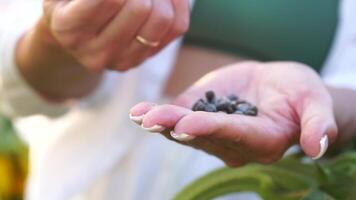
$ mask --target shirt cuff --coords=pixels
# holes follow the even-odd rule
[[[42,114],[51,117],[57,117],[65,113],[69,108],[67,105],[48,102],[38,94],[36,92],[24,79],[17,68],[15,61],[15,54],[17,43],[26,29],[22,27],[17,29],[9,30],[4,31],[0,39],[0,112],[10,118],[20,117],[24,117],[37,114]]]

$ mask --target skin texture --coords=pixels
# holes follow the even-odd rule
[[[44,0],[44,14],[35,26],[25,34],[19,43],[16,53],[16,59],[20,70],[28,82],[42,95],[57,100],[63,100],[81,97],[91,92],[100,81],[102,72],[106,69],[125,71],[135,67],[146,59],[159,51],[174,39],[186,32],[189,26],[189,18],[190,12],[188,0],[77,0],[70,1],[64,0]],[[154,48],[143,45],[135,39],[138,34],[150,41],[160,41],[161,45]]]
[[[206,75],[179,96],[172,105],[162,105],[152,106],[152,103],[142,102],[131,109],[131,116],[143,116],[142,126],[147,128],[157,125],[173,130],[175,134],[186,134],[195,138],[192,140],[179,142],[205,151],[222,159],[228,166],[237,167],[250,162],[270,163],[280,159],[284,153],[291,145],[299,143],[306,154],[313,157],[320,153],[320,140],[324,135],[328,136],[330,143],[336,140],[337,129],[334,117],[332,99],[326,88],[316,73],[306,66],[292,62],[276,62],[270,63],[244,62],[222,68]],[[256,105],[259,109],[259,115],[255,117],[236,115],[228,115],[221,113],[194,112],[189,109],[196,100],[203,97],[206,90],[213,90],[220,96],[234,93]],[[162,133],[169,138],[174,139],[166,132]]]

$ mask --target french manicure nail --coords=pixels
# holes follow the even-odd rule
[[[141,127],[145,130],[150,132],[157,133],[163,132],[166,128],[162,126],[158,125],[155,125],[151,127],[144,127],[142,123]]]
[[[316,160],[322,157],[325,153],[327,150],[329,141],[328,143],[328,137],[329,136],[325,135],[321,138],[320,143],[320,151],[318,155],[314,157],[311,158],[314,160]]]
[[[144,115],[137,116],[133,116],[130,112],[129,117],[133,122],[134,122],[140,125],[141,125],[143,121]]]
[[[195,136],[189,135],[185,133],[182,133],[178,134],[173,131],[171,131],[170,134],[173,138],[179,141],[184,142],[192,140],[196,137]]]

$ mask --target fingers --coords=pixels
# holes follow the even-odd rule
[[[107,56],[102,56],[102,60],[95,60],[95,63],[91,65],[94,71],[100,71],[100,68],[109,67],[112,69],[123,70],[127,67],[123,61],[129,61],[131,62],[129,67],[132,67],[132,56],[128,56],[125,53],[128,49],[129,46],[135,38],[140,28],[146,21],[148,17],[151,12],[152,6],[151,0],[129,0],[122,9],[105,27],[98,35],[98,36],[89,43],[87,49],[95,49],[94,54],[99,53],[96,51],[100,51]],[[86,54],[86,59],[92,61],[92,54]]]
[[[150,42],[160,42],[166,38],[173,38],[178,34],[172,32],[172,25],[176,24],[174,30],[182,26],[183,22],[189,21],[187,4],[188,0],[178,1],[174,0],[74,0],[70,1],[64,0],[60,1],[56,0],[45,0],[44,4],[47,25],[56,40],[65,51],[70,53],[76,60],[90,71],[97,73],[102,71],[106,68],[122,71],[132,68],[143,62],[156,48],[149,45]],[[135,37],[140,36],[148,41],[147,44],[140,43]],[[158,46],[159,50],[165,46]]]
[[[306,154],[314,159],[320,158],[326,151],[328,147],[329,143],[333,142],[337,135],[337,128],[333,113],[333,109],[331,99],[327,96],[314,96],[313,98],[309,98],[303,101],[303,109],[300,116],[302,133],[301,134],[300,143],[302,148]]]
[[[131,120],[140,125],[142,124],[143,120],[144,117],[146,113],[150,111],[156,104],[148,102],[142,102],[136,105],[132,108],[131,108],[129,116]]]
[[[266,122],[259,118],[237,115],[228,115],[224,113],[193,112],[185,116],[175,125],[174,132],[179,135],[179,134],[183,133],[194,136],[212,136],[217,138],[221,138],[235,142],[240,142],[243,140],[247,142],[253,141],[257,143],[261,142],[265,136],[265,134],[261,134],[260,130]]]
[[[161,106],[157,106],[149,111],[145,116],[143,122],[143,127],[151,127],[155,125],[160,125],[166,128],[173,128],[180,119],[184,116],[188,114],[194,112],[189,109],[173,105],[163,105]]]
[[[98,34],[109,22],[122,9],[126,1],[127,0],[97,0],[99,1],[91,0],[74,0],[72,1],[48,1],[45,5],[45,12],[52,12],[50,15],[50,28],[57,40],[64,49],[72,54],[77,60],[81,64],[91,71],[94,72],[101,72],[107,65],[111,55],[110,52],[112,49],[103,47],[97,42]]]
[[[153,0],[153,6],[151,14],[145,24],[140,30],[137,35],[142,37],[149,41],[154,42],[160,42],[165,34],[167,33],[175,17],[174,9],[170,0]],[[152,47],[142,44],[135,40],[132,44],[128,52],[136,52],[141,49],[145,50],[143,54],[151,50]]]
[[[138,122],[139,120],[141,126],[146,130],[152,132],[162,132],[163,130],[173,128],[180,119],[184,116],[188,114],[194,112],[189,109],[173,105],[166,105],[154,106],[150,103],[140,103],[132,108],[130,113],[130,117],[133,121]]]
[[[174,9],[172,4],[170,0],[153,0],[153,4],[152,11],[150,15],[145,23],[136,34],[134,39],[129,46],[129,47],[123,57],[127,57],[134,54],[132,61],[127,60],[127,62],[122,64],[122,68],[126,67],[128,68],[132,65],[137,65],[141,63],[144,59],[151,55],[149,53],[154,51],[156,43],[158,46],[164,37],[168,32],[173,23],[173,19],[180,16],[175,15]],[[136,37],[141,37],[144,41],[151,44],[145,44],[139,41]]]
[[[151,0],[131,0],[127,1],[124,7],[106,27],[98,37],[97,43],[100,45],[105,45],[111,42],[116,42],[120,41],[120,45],[126,44],[131,42],[136,34],[137,34],[139,29],[146,21],[151,12],[152,4]],[[126,31],[121,31],[124,29]],[[115,46],[119,44],[117,43]]]
[[[151,103],[144,102],[134,106],[131,110],[131,116],[139,115],[143,115],[143,119],[142,126],[145,130],[152,132],[160,132],[169,139],[172,139],[182,144],[188,144],[194,146],[195,148],[202,149],[208,153],[223,158],[227,165],[236,167],[242,165],[247,161],[243,160],[246,159],[244,155],[239,155],[239,153],[235,151],[229,150],[231,148],[222,145],[213,138],[201,137],[194,140],[194,136],[182,136],[182,134],[174,135],[174,132],[170,134],[169,131],[163,131],[166,129],[171,129],[179,123],[181,119],[195,113],[189,109],[183,107],[172,105],[166,105],[154,106],[153,108]]]
[[[190,20],[190,8],[189,1],[185,0],[172,0],[173,5],[174,9],[175,17],[170,29],[165,36],[161,38],[161,45],[157,48],[150,52],[150,56],[156,53],[175,39],[187,32],[189,28]]]
[[[153,106],[149,103],[141,103],[131,108],[131,117],[143,115],[141,127],[150,132],[160,132],[168,138],[183,144],[189,145],[207,152],[221,158],[230,166],[240,166],[250,160],[257,161],[263,163],[270,163],[279,159],[290,145],[289,138],[274,126],[274,122],[264,118],[238,115],[228,115],[224,113],[194,112],[187,108],[173,105],[160,105]],[[170,128],[174,130],[169,133]]]
[[[190,14],[189,1],[185,0],[173,0],[169,1],[163,0],[154,0],[154,6],[151,14],[148,20],[145,25],[140,31],[137,35],[142,37],[148,41],[152,43],[159,43],[158,47],[151,46],[142,44],[136,40],[132,43],[130,48],[127,52],[127,54],[135,54],[138,62],[134,64],[138,64],[144,59],[153,55],[157,53],[175,39],[183,34],[188,30],[190,18]]]
[[[283,130],[277,126],[275,126],[275,122],[265,118],[259,117],[254,117],[238,115],[228,115],[224,113],[193,112],[185,116],[179,120],[174,129],[172,137],[179,141],[188,142],[194,146],[196,146],[195,142],[202,138],[208,138],[219,146],[223,146],[225,149],[225,154],[218,157],[226,157],[225,161],[231,161],[231,163],[226,163],[230,166],[237,166],[244,163],[241,161],[257,161],[263,163],[270,163],[280,159],[287,148],[289,148],[291,144],[288,134],[284,134]],[[230,155],[228,156],[226,152],[240,152],[242,155]]]
[[[183,142],[196,137],[211,136],[217,138],[219,138],[233,142],[241,142],[243,139],[245,143],[249,143],[255,145],[260,145],[269,146],[266,142],[266,136],[272,139],[273,135],[267,134],[268,132],[275,133],[275,130],[268,130],[268,122],[264,119],[253,117],[234,115],[227,115],[223,113],[194,112],[189,109],[180,106],[170,105],[153,106],[149,103],[141,103],[131,108],[131,117],[139,116],[143,116],[142,121],[142,127],[149,131],[158,132],[155,130],[150,130],[151,127],[160,127],[161,129],[174,128],[172,132],[172,137]]]
[[[172,0],[173,5],[174,7],[174,11],[176,14],[176,16],[172,26],[169,32],[166,36],[166,38],[164,38],[163,43],[168,43],[188,31],[189,26],[190,22],[190,10],[189,1],[183,0]]]
[[[63,31],[75,29],[85,29],[89,28],[92,30],[98,30],[101,24],[105,23],[108,20],[117,12],[118,12],[123,5],[126,0],[75,0],[73,1],[57,1],[57,10],[53,13],[56,17],[56,19],[52,24],[55,31]]]

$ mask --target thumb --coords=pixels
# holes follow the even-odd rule
[[[312,97],[304,99],[301,107],[301,111],[299,115],[301,120],[300,124],[301,128],[301,132],[300,143],[301,147],[306,154],[314,159],[318,159],[324,155],[328,147],[328,145],[335,141],[337,134],[337,128],[334,116],[332,102],[330,96],[326,96],[322,97]]]

